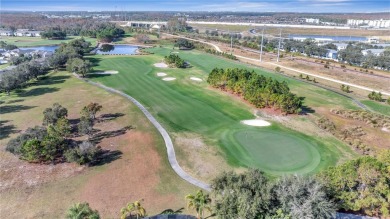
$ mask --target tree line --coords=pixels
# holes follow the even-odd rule
[[[213,87],[232,92],[241,96],[252,104],[259,108],[272,107],[279,109],[285,114],[299,113],[301,110],[303,99],[290,92],[290,89],[285,81],[281,82],[271,78],[267,78],[250,70],[236,68],[232,69],[226,69],[214,68],[208,76],[207,82]]]

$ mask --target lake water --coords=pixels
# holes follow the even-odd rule
[[[136,52],[138,48],[137,46],[123,45],[114,45],[104,44],[98,49],[96,53],[99,54],[112,54],[127,55],[136,54]]]
[[[299,35],[291,34],[290,33],[289,38],[312,38],[325,39],[329,39],[333,41],[366,41],[369,40],[365,37],[346,36],[338,36],[320,35]]]
[[[29,47],[21,47],[18,49],[25,50],[29,50],[34,51],[38,50],[43,51],[55,52],[55,50],[60,46],[56,45],[51,45],[53,46],[45,46]]]

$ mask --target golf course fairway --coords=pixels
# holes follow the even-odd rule
[[[177,80],[165,81],[156,74],[163,70],[153,64],[160,63],[164,56],[169,54],[171,50],[167,48],[154,48],[148,50],[155,54],[140,56],[102,56],[96,55],[89,58],[95,64],[94,71],[117,70],[119,74],[105,75],[95,75],[91,74],[90,79],[121,91],[133,97],[146,107],[167,130],[170,134],[193,133],[200,137],[210,145],[215,145],[221,149],[229,165],[239,167],[256,167],[272,175],[280,175],[288,173],[306,174],[315,172],[330,165],[335,165],[343,155],[340,151],[340,147],[333,141],[321,142],[308,135],[284,127],[280,124],[273,122],[271,126],[263,127],[255,127],[242,124],[240,121],[254,118],[252,110],[249,106],[221,91],[210,89],[206,81],[208,73],[215,67],[227,67],[250,68],[249,66],[197,51],[180,51],[178,55],[190,63],[191,67],[186,69],[164,68],[163,72],[169,77],[173,77]],[[332,105],[336,104],[350,106],[354,105],[347,99],[342,97],[334,98],[323,90],[254,68],[253,69],[257,72],[266,76],[271,76],[279,80],[285,80],[295,86],[305,86],[301,92],[317,91],[320,98],[317,103]],[[190,77],[197,77],[204,81],[192,81]],[[308,99],[309,103],[316,104],[316,99]]]

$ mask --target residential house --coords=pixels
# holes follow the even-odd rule
[[[347,48],[348,44],[346,43],[332,43],[337,46],[337,51],[343,50]]]
[[[326,54],[326,58],[328,59],[337,60],[338,56],[338,51],[336,50],[328,49]]]
[[[9,30],[0,30],[0,36],[14,36],[14,35],[13,31]]]

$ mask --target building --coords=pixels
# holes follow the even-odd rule
[[[384,19],[376,20],[364,20],[348,19],[347,24],[350,26],[367,26],[373,28],[390,28],[390,20],[382,20]]]
[[[9,30],[0,30],[0,36],[13,36],[14,35],[13,31]]]
[[[335,50],[328,49],[326,54],[326,58],[329,59],[337,60],[338,56],[338,52],[339,51]]]
[[[365,49],[367,50],[363,50],[362,53],[364,56],[369,55],[367,54],[371,53],[376,56],[378,56],[384,52],[386,50],[384,49]]]
[[[305,18],[305,22],[307,23],[311,23],[318,24],[320,23],[319,19],[309,18]]]
[[[347,48],[348,44],[346,43],[332,43],[337,46],[337,51],[343,50]]]

